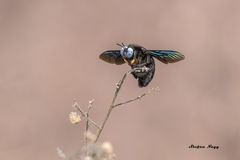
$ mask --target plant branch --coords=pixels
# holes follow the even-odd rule
[[[143,97],[147,95],[147,93],[144,93],[139,96],[133,99],[131,99],[127,101],[119,103],[113,106],[113,108],[120,106],[125,104],[130,103],[134,101],[139,100]]]
[[[110,106],[109,107],[108,111],[102,124],[100,128],[97,133],[95,141],[96,143],[98,139],[108,119],[112,111],[112,110],[114,107],[115,102],[119,92],[128,74],[132,73],[134,70],[129,70],[131,71],[126,72],[122,78],[119,82],[120,83],[117,83],[116,89],[114,95]]]
[[[147,92],[140,95],[133,99],[131,99],[127,101],[119,103],[114,105],[113,108],[118,107],[122,105],[127,104],[133,102],[137,100],[141,100],[141,98],[152,93],[154,90],[156,92],[160,90],[158,89],[160,88],[156,87],[154,88],[153,88]]]
[[[77,109],[85,119],[93,125],[100,130],[101,128],[97,123],[90,118],[89,117],[87,114],[87,112],[86,114],[78,104],[76,101],[73,105],[73,107]]]

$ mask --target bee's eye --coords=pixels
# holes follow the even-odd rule
[[[128,58],[132,58],[133,56],[133,49],[132,48],[124,47],[120,50],[120,53],[123,57]]]
[[[133,49],[132,48],[128,48],[127,54],[129,59],[130,58],[133,56]]]

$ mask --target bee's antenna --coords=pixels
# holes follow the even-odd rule
[[[119,45],[118,46],[122,47],[124,46],[118,43],[115,45]]]

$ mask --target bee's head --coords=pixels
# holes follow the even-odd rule
[[[133,48],[127,46],[123,43],[121,44],[117,43],[118,46],[122,47],[120,51],[121,56],[125,59],[132,59],[134,56],[134,52]]]
[[[134,53],[133,49],[127,46],[123,46],[120,51],[121,56],[124,58],[130,59],[133,58],[134,54]]]

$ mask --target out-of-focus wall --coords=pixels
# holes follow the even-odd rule
[[[68,113],[73,110],[71,106],[75,98],[81,106],[86,106],[91,98],[95,99],[94,108],[91,115],[98,122],[102,121],[112,97],[116,83],[129,68],[127,65],[118,66],[105,63],[97,58],[103,50],[120,48],[114,44],[119,42],[140,44],[149,49],[171,49],[180,51],[186,56],[185,60],[175,64],[166,65],[158,61],[156,63],[157,68],[154,79],[148,87],[139,89],[136,81],[132,76],[128,77],[119,96],[119,101],[133,98],[153,87],[159,86],[160,92],[146,97],[139,101],[124,106],[115,110],[112,114],[101,136],[100,141],[111,141],[118,159],[144,160],[149,159],[171,159],[184,160],[189,159],[200,160],[239,160],[240,137],[239,79],[240,56],[239,43],[240,13],[239,8],[240,2],[232,0],[181,0],[159,0],[105,1],[73,0],[69,1],[55,0],[32,1],[28,0],[0,0],[0,159],[9,160],[16,159],[20,160],[45,159],[57,160],[56,147],[61,147],[67,154],[71,154],[83,145],[83,139],[84,123],[76,126],[71,125],[68,120]],[[207,149],[188,149],[190,144],[201,145],[216,144],[221,148],[217,150]]]

